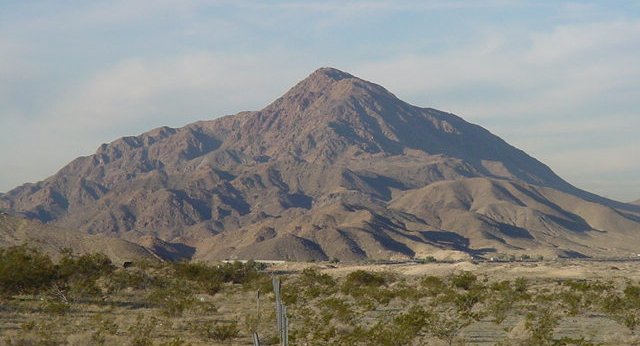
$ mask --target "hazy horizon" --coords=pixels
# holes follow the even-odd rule
[[[620,2],[490,1],[465,2],[437,1],[332,1],[328,2],[288,1],[270,2],[186,1],[160,1],[33,3],[14,1],[0,2],[0,166],[0,191],[5,192],[23,183],[43,180],[77,157],[93,154],[100,144],[165,125],[173,127],[247,110],[259,110],[320,66],[332,66],[383,86],[404,100],[420,107],[432,107],[458,115],[485,128],[544,163],[569,182],[588,191],[626,202],[640,198],[640,162],[638,158],[640,119],[635,113],[640,101],[640,4]]]

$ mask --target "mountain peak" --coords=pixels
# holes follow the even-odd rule
[[[360,84],[372,84],[343,71],[329,67],[321,67],[313,72],[306,78],[295,85],[289,92],[289,94],[308,93],[316,93],[329,94],[336,86],[341,85],[343,90],[347,85]]]
[[[332,79],[332,80],[337,81],[344,79],[351,78],[357,78],[350,74],[335,68],[329,67],[321,67],[312,73],[308,78],[316,78],[320,76]]]
[[[394,95],[380,85],[364,80],[346,72],[330,67],[321,67],[313,72],[306,78],[298,83],[286,93],[267,108],[279,107],[296,108],[305,109],[311,104],[320,99],[334,103],[343,101],[354,98],[361,98],[367,96],[378,99],[392,99],[399,101]]]

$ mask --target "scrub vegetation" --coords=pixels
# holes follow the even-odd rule
[[[467,344],[506,345],[617,345],[634,343],[640,324],[640,285],[630,280],[566,280],[516,277],[512,279],[493,278],[466,270],[444,275],[406,275],[385,271],[351,270],[328,273],[321,264],[310,264],[303,269],[279,274],[282,281],[282,299],[288,310],[291,345],[457,345]],[[117,266],[102,254],[75,255],[69,250],[56,262],[37,250],[25,247],[0,249],[0,344],[12,345],[251,345],[251,332],[258,332],[264,345],[278,345],[271,278],[276,272],[252,261],[214,264],[193,263],[139,262],[128,268]]]

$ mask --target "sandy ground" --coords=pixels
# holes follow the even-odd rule
[[[272,266],[268,269],[273,272],[292,273],[298,272],[308,267],[313,267],[335,276],[343,276],[355,270],[362,270],[376,272],[389,272],[401,275],[416,276],[432,275],[437,276],[444,276],[465,271],[469,271],[479,276],[487,276],[492,279],[514,279],[520,277],[531,279],[578,279],[601,280],[623,280],[627,279],[635,281],[640,280],[640,261],[631,260],[627,261],[560,260],[559,260],[553,261],[527,262],[477,262],[465,261],[450,263],[429,263],[425,264],[411,263],[383,264],[328,264],[289,262]]]

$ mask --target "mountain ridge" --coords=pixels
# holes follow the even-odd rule
[[[383,87],[332,68],[320,68],[263,109],[194,123],[178,128],[161,127],[136,136],[124,137],[99,147],[94,155],[77,158],[51,177],[39,183],[23,185],[0,196],[0,207],[46,222],[83,231],[125,237],[141,243],[148,234],[195,249],[195,258],[224,258],[254,254],[275,258],[320,259],[339,257],[352,261],[366,258],[411,257],[445,248],[463,252],[518,251],[539,247],[546,253],[573,252],[602,254],[574,239],[575,233],[601,235],[600,228],[613,224],[623,233],[638,229],[638,207],[602,198],[576,188],[555,174],[550,168],[486,130],[455,115],[430,108],[419,108],[402,101]],[[605,221],[580,216],[571,203],[594,209]],[[538,232],[560,233],[565,241],[564,250]],[[409,199],[431,207],[427,213],[412,209]],[[442,222],[450,212],[465,221],[461,224]],[[458,240],[457,246],[432,240],[448,236]],[[470,208],[481,199],[486,206],[483,210]],[[438,199],[423,195],[437,190]],[[524,243],[521,236],[527,234],[534,239]],[[435,189],[444,184],[446,192]],[[619,242],[622,249],[632,245]],[[472,235],[464,229],[477,229]],[[482,195],[471,193],[480,188]]]

